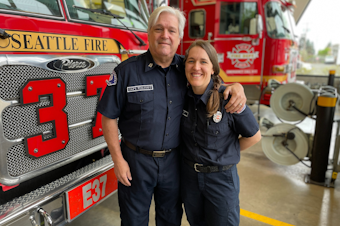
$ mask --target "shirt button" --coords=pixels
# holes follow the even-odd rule
[[[219,131],[214,132],[217,134],[219,134]]]
[[[197,108],[195,108],[195,111],[197,111]]]
[[[167,85],[170,87],[170,84]]]
[[[172,119],[170,118],[172,117],[168,117],[168,120]]]
[[[170,99],[169,104],[172,104],[172,101]]]
[[[197,146],[197,143],[193,144],[196,146]]]
[[[167,132],[166,136],[170,135],[168,134]]]
[[[141,104],[143,101],[143,99],[141,99],[140,102]]]

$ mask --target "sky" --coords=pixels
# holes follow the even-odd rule
[[[314,43],[316,53],[320,50],[324,49],[330,41],[333,44],[340,44],[340,0],[312,0],[309,4],[304,13],[298,22],[297,27],[297,32],[299,36],[307,29],[307,38]]]

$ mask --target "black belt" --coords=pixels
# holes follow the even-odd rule
[[[140,148],[127,141],[123,138],[122,139],[126,146],[134,151],[147,155],[149,155],[153,157],[164,157],[166,153],[170,153],[173,149],[169,149],[157,151],[153,151]]]
[[[192,162],[184,158],[185,163],[191,167],[197,172],[206,173],[218,172],[225,171],[229,169],[233,166],[233,164],[229,165],[221,166],[203,166],[203,164],[195,163]]]

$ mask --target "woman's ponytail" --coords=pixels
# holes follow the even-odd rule
[[[221,80],[219,76],[214,74],[212,75],[213,83],[213,89],[209,92],[211,92],[209,99],[206,106],[207,114],[208,117],[211,117],[219,110],[220,106],[220,98],[219,89],[221,85]]]

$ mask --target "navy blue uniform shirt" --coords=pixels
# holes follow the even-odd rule
[[[108,83],[97,109],[101,114],[109,118],[114,119],[119,117],[119,129],[125,139],[136,146],[149,150],[158,150],[174,148],[180,145],[180,123],[183,107],[186,89],[186,79],[184,71],[183,57],[176,54],[169,68],[165,70],[156,64],[153,59],[149,50],[147,52],[138,56],[130,58],[120,64],[113,70],[117,77],[116,83]]]
[[[182,140],[182,152],[184,157],[190,161],[206,165],[223,166],[223,165],[236,164],[240,161],[240,148],[238,138],[240,134],[243,137],[252,137],[260,129],[251,111],[247,106],[241,114],[231,114],[226,112],[224,107],[228,102],[230,100],[221,100],[220,112],[222,113],[222,118],[220,122],[215,123],[212,117],[208,118],[207,116],[206,105],[210,96],[210,90],[213,89],[213,81],[211,80],[205,92],[196,105],[194,94],[190,86],[186,96],[186,100],[182,116],[181,126]],[[219,91],[220,93],[224,91],[226,87],[222,86]]]

